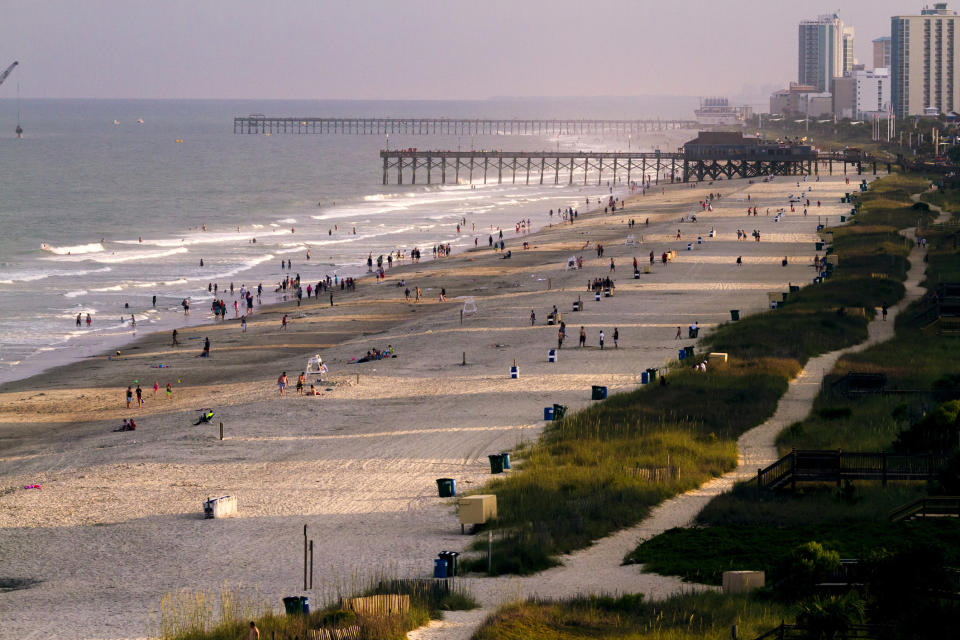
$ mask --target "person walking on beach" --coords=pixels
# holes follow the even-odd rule
[[[610,271],[613,272],[615,271],[615,263],[613,258],[611,258],[610,261]]]
[[[564,333],[562,328],[558,329],[558,350],[563,348],[562,347]]]
[[[153,396],[155,397],[159,391],[159,381],[155,379],[155,382],[153,386]]]
[[[130,386],[129,385],[126,391],[126,407],[127,409],[131,408],[132,399],[133,395],[132,387]]]
[[[169,401],[172,397],[172,386],[170,382],[168,382],[166,386],[166,396]]]
[[[681,327],[679,326],[678,325],[675,337],[675,340],[680,340],[681,338]]]
[[[78,312],[77,316],[76,317],[76,324],[77,328],[82,326],[82,322],[81,318],[82,314]]]
[[[301,373],[298,377],[297,381],[296,388],[298,395],[303,395],[304,391],[305,377],[305,372],[301,372]]]
[[[282,317],[281,322],[281,330],[286,330],[287,326],[287,317],[285,313]]]
[[[418,286],[416,287],[415,288],[415,302],[419,302],[421,299],[421,290],[419,286]]]
[[[285,393],[285,389],[287,382],[287,376],[285,371],[278,377],[277,384],[279,391],[279,395],[284,398]]]
[[[179,346],[178,335],[178,331],[177,329],[173,329],[172,334],[172,342],[171,346],[174,347]]]
[[[142,389],[141,387],[138,383],[135,391],[137,396],[138,408],[142,408],[143,404]]]
[[[615,327],[613,334],[613,339],[615,347],[615,349],[618,349],[619,335],[618,328]]]
[[[241,331],[242,333],[246,333],[247,329],[247,316],[245,315],[241,317]]]
[[[742,267],[742,256],[738,256],[736,262],[736,263],[738,267]]]
[[[884,302],[882,305],[882,321],[886,321],[888,313],[888,305]]]
[[[604,343],[605,335],[602,329],[601,329],[599,333],[599,346],[602,351],[604,348]]]
[[[209,337],[205,337],[203,350],[201,356],[202,357],[209,357],[210,349],[210,342]]]
[[[579,337],[579,345],[582,349],[585,345],[586,337],[585,329],[582,325],[580,330]]]
[[[86,320],[85,318],[86,325],[88,329],[91,327],[92,323],[92,318],[90,313],[88,312],[86,315]]]
[[[530,316],[531,326],[535,325],[536,318],[535,311],[531,310]]]

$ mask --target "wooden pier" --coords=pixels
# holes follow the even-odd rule
[[[724,158],[689,158],[682,152],[656,152],[456,151],[437,150],[427,151],[408,149],[381,152],[383,185],[388,184],[391,173],[395,173],[397,184],[444,184],[473,183],[475,179],[483,183],[536,185],[587,184],[593,182],[599,186],[606,180],[647,180],[659,184],[661,179],[672,183],[679,182],[742,178],[761,178],[771,175],[816,175],[823,168],[832,176],[834,163],[842,163],[844,175],[850,166],[859,173],[867,159],[853,161],[841,154],[823,153],[797,157],[759,160],[738,157]],[[873,174],[878,169],[873,160]]]
[[[342,135],[439,135],[460,136],[483,135],[534,135],[545,136],[568,135],[625,136],[647,132],[698,128],[695,120],[632,119],[628,120],[573,119],[401,118],[357,118],[280,117],[253,115],[234,118],[234,134],[319,134]]]

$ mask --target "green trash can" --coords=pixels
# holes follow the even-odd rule
[[[501,454],[492,454],[488,456],[490,464],[491,474],[498,474],[503,472],[504,468],[503,459]]]
[[[305,613],[305,609],[307,598],[302,596],[298,596],[294,597],[284,597],[283,602],[286,615],[301,615]]]
[[[845,222],[846,220],[846,216],[841,214],[840,219],[841,222]]]
[[[740,315],[739,310],[733,309],[735,310],[730,310],[731,318],[732,321],[737,321],[740,319]]]
[[[649,368],[645,370],[648,374],[650,383],[654,383],[656,381],[657,377],[657,371],[659,371],[655,368]]]
[[[554,420],[559,420],[563,418],[567,409],[567,405],[553,404]]]
[[[455,485],[455,480],[450,478],[441,478],[436,480],[439,497],[444,498],[456,496]]]
[[[692,358],[694,355],[694,347],[692,346],[686,346],[685,348],[684,346],[685,356],[687,358]]]
[[[815,250],[820,251],[822,251],[824,246],[824,243],[822,242],[816,242],[815,245]]]

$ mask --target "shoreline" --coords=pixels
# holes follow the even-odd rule
[[[193,328],[206,325],[217,325],[207,309],[198,304],[193,311],[201,311],[202,317],[196,320],[183,318],[183,313],[173,308],[151,310],[159,313],[159,319],[146,325],[146,333],[128,329],[114,333],[100,334],[95,331],[91,334],[84,333],[75,337],[67,337],[48,350],[41,349],[35,352],[29,363],[19,361],[14,365],[0,360],[0,364],[8,364],[7,372],[17,376],[0,381],[0,394],[10,384],[41,375],[51,370],[107,355],[114,351],[128,349],[137,344],[144,337],[156,333],[168,332],[174,329]],[[365,284],[372,273],[364,269],[365,263],[329,264],[330,271],[344,277],[353,277],[360,284]],[[278,305],[286,304],[291,301],[276,300],[256,307],[257,312],[262,308],[266,311]],[[464,231],[461,237],[466,239],[496,232],[489,231]],[[629,188],[614,188],[614,195],[630,197]],[[403,264],[394,266],[389,273],[413,264],[408,257]],[[110,323],[101,312],[95,321],[98,325]],[[309,262],[301,262],[296,269],[314,268]],[[465,243],[461,245],[465,253],[477,250]],[[596,213],[597,205],[590,205],[585,214]],[[264,297],[271,295],[278,299],[282,296],[273,292],[265,291]],[[428,254],[421,264],[437,260]],[[539,226],[533,233],[549,228],[546,224]],[[303,276],[304,284],[312,284],[313,280]],[[273,288],[277,283],[271,281],[265,289]],[[311,278],[322,278],[319,274],[313,273]],[[124,321],[117,326],[129,326],[128,322]],[[290,272],[281,272],[282,276],[295,274]],[[212,299],[223,295],[222,291],[215,296],[211,294]],[[140,308],[138,313],[151,312]],[[578,192],[583,188],[576,185]],[[126,312],[136,311],[132,308]]]
[[[281,331],[280,315],[295,308],[295,302],[253,314],[247,335],[233,321],[183,330],[181,338],[212,336],[212,359],[195,358],[200,346],[173,352],[164,333],[144,336],[127,359],[93,359],[0,387],[0,439],[5,465],[0,496],[0,545],[10,549],[10,575],[39,580],[34,587],[4,594],[15,614],[7,624],[10,631],[59,629],[66,615],[76,638],[142,636],[146,614],[163,593],[183,587],[216,590],[223,582],[255,584],[273,602],[296,587],[304,523],[321,543],[318,564],[328,585],[371,568],[413,576],[426,574],[431,557],[441,549],[461,550],[471,538],[460,535],[450,501],[436,498],[435,478],[455,477],[460,491],[477,488],[490,479],[486,456],[539,436],[543,407],[559,401],[574,410],[589,405],[590,385],[601,384],[615,391],[640,385],[640,371],[675,360],[677,349],[693,341],[674,339],[674,327],[697,322],[706,329],[727,320],[734,306],[746,314],[766,307],[766,292],[810,282],[816,216],[788,215],[778,224],[763,215],[744,221],[745,189],[753,194],[755,207],[780,206],[795,184],[780,176],[772,183],[725,181],[693,186],[681,183],[632,198],[622,212],[582,214],[577,222],[507,239],[513,256],[507,261],[485,248],[390,271],[384,285],[361,284],[358,293],[330,310],[322,300]],[[332,370],[319,398],[279,395],[273,382],[282,369],[294,381],[308,354],[321,352]],[[205,522],[197,511],[206,495],[238,495],[238,517]],[[544,324],[551,305],[557,305],[570,325],[559,364],[546,363],[546,350],[556,347],[556,327]],[[678,259],[634,280],[629,260],[676,248]],[[823,215],[838,215],[843,176],[812,184],[826,204]],[[124,409],[122,391],[132,379],[147,380],[145,409]],[[616,295],[598,302],[586,294],[586,281],[609,274],[616,279]],[[170,401],[150,394],[155,370],[182,379]],[[724,195],[698,223],[676,224],[711,190]],[[215,406],[215,422],[224,422],[226,439],[219,442],[214,427],[191,427],[198,407]],[[391,344],[399,358],[350,365],[339,362]],[[407,304],[395,281],[402,277],[428,294],[421,305]],[[736,242],[735,227],[762,228],[765,242]],[[597,332],[621,330],[620,348],[598,349]],[[458,296],[473,296],[479,309],[460,324]],[[686,242],[714,226],[719,236],[686,252]],[[128,414],[137,418],[137,432],[111,433]],[[583,254],[585,269],[571,273],[563,268],[568,256]],[[626,247],[625,236],[644,232],[644,244]],[[579,325],[589,334],[586,348],[575,347]],[[522,379],[510,381],[507,369],[516,358]],[[591,251],[598,240],[609,251],[601,260]],[[586,310],[572,314],[569,304],[580,296]],[[44,486],[42,492],[15,489],[33,481]],[[447,288],[449,303],[436,302],[440,287]],[[148,368],[161,359],[172,364],[170,370]],[[636,218],[640,229],[628,230],[623,221]],[[733,264],[738,252],[745,256],[742,269]],[[536,246],[527,252],[518,247],[526,239]],[[618,269],[611,275],[607,264],[613,255]],[[672,239],[679,225],[683,241]]]

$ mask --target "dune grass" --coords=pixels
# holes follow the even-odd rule
[[[558,556],[585,547],[593,541],[641,521],[656,504],[736,467],[736,437],[770,417],[790,380],[810,357],[860,342],[867,337],[867,324],[881,304],[891,304],[902,297],[909,247],[890,225],[868,220],[867,213],[859,214],[860,224],[834,229],[834,246],[840,265],[832,278],[789,295],[787,303],[775,310],[721,325],[705,341],[705,351],[722,351],[732,356],[727,366],[711,366],[706,374],[678,366],[669,372],[669,386],[655,385],[620,394],[550,425],[539,441],[518,452],[518,472],[490,483],[483,491],[496,494],[499,503],[490,573],[529,574],[556,565]],[[890,186],[879,180],[863,197],[862,212],[873,212],[882,202],[883,220],[894,220],[906,210],[915,219],[909,190],[925,188],[926,182],[897,177]],[[480,553],[464,561],[466,570],[487,571],[486,535],[472,545]],[[666,476],[652,481],[644,470],[667,470]]]
[[[517,603],[506,606],[490,617],[473,636],[473,640],[571,640],[583,638],[645,640],[725,640],[730,638],[731,625],[737,624],[740,637],[751,638],[780,624],[781,620],[792,613],[790,609],[778,603],[755,599],[745,596],[728,596],[709,592],[679,595],[653,603],[645,603],[641,595],[614,597],[598,596],[559,602],[535,601]]]
[[[859,482],[841,488],[822,486],[805,487],[792,493],[758,495],[752,482],[737,485],[731,493],[714,498],[698,517],[699,528],[669,531],[642,544],[628,556],[627,562],[645,563],[645,570],[681,576],[689,580],[718,583],[722,571],[732,569],[774,569],[794,545],[811,540],[825,542],[842,553],[854,558],[880,547],[893,551],[924,545],[940,549],[949,562],[960,563],[955,540],[960,539],[960,524],[955,520],[888,524],[887,515],[892,508],[927,494],[925,483],[892,483],[885,489],[877,483]],[[960,340],[939,335],[936,327],[923,327],[916,317],[925,303],[915,302],[897,316],[895,338],[840,359],[817,398],[810,416],[786,429],[776,440],[782,454],[795,449],[841,449],[851,451],[889,451],[899,432],[917,420],[937,402],[936,385],[946,377],[960,372]],[[918,212],[912,208],[899,214],[892,210],[890,202],[898,199],[904,208],[909,190],[883,188],[883,180],[877,194],[864,193],[860,223],[870,220],[870,225],[835,231],[835,245],[840,252],[853,243],[862,254],[870,254],[863,241],[869,237],[887,252],[899,256],[906,245],[893,241],[875,218],[901,223],[911,218],[915,224]],[[960,282],[960,257],[947,230],[932,230],[923,234],[928,238],[928,287],[939,280],[929,272],[956,273]],[[889,387],[898,393],[849,397],[833,391],[830,383],[851,371],[884,373]],[[907,186],[919,182],[898,175],[897,182]],[[882,211],[877,217],[870,208],[878,203]]]
[[[642,544],[627,556],[625,564],[643,563],[645,571],[681,576],[686,580],[709,584],[720,584],[723,570],[764,570],[776,577],[777,569],[791,549],[800,544],[814,540],[840,552],[843,557],[863,557],[880,548],[894,552],[921,546],[940,548],[949,561],[960,563],[960,549],[955,543],[960,537],[960,522],[955,519],[889,523],[887,517],[891,509],[927,494],[925,485],[917,483],[893,483],[885,489],[875,482],[863,482],[843,488],[821,485],[803,488],[794,493],[766,494],[758,497],[753,483],[738,484],[732,492],[717,497],[698,515],[696,528],[673,529]]]
[[[164,595],[152,616],[150,635],[163,640],[232,640],[247,636],[250,621],[255,621],[262,637],[274,640],[301,640],[309,637],[310,630],[322,628],[330,629],[356,627],[359,632],[358,640],[403,640],[408,632],[442,616],[444,611],[470,609],[478,607],[472,596],[460,586],[448,592],[422,587],[415,581],[373,579],[363,591],[364,596],[384,593],[410,595],[410,606],[407,612],[395,615],[359,615],[340,607],[339,596],[329,595],[329,603],[311,611],[308,615],[282,615],[260,595],[242,587],[222,587],[219,594],[199,590],[185,589]]]
[[[701,374],[685,368],[670,373],[668,386],[653,385],[617,395],[551,425],[538,442],[520,452],[519,472],[497,480],[484,489],[498,495],[498,518],[491,573],[532,573],[556,564],[555,555],[568,553],[618,529],[640,522],[654,505],[671,496],[694,487],[736,466],[735,438],[746,429],[770,416],[797,367],[793,362],[767,359],[760,361],[732,361]],[[485,556],[466,561],[467,570],[486,570]],[[664,469],[669,477],[652,480],[644,471]],[[486,549],[485,535],[475,546]]]

